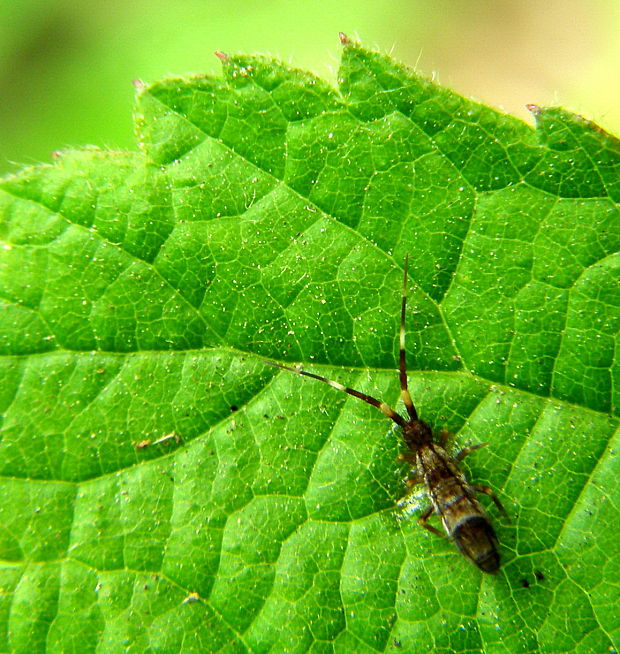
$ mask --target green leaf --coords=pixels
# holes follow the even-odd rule
[[[536,129],[423,80],[384,56],[347,44],[335,89],[309,74],[262,57],[229,57],[222,77],[171,78],[138,90],[136,120],[140,152],[126,153],[87,149],[62,153],[53,165],[31,168],[2,181],[0,452],[0,652],[507,652],[604,652],[618,646],[618,387],[620,143],[588,122],[561,109],[535,109]],[[398,517],[394,502],[404,494],[407,471],[398,459],[400,432],[377,410],[322,384],[264,365],[264,358],[302,366],[397,405],[399,394],[396,366],[402,263],[410,253],[408,361],[411,392],[423,420],[456,433],[454,447],[488,441],[462,464],[470,480],[496,488],[513,521],[509,524],[490,507],[504,562],[498,577],[485,576],[465,560],[453,545]]]

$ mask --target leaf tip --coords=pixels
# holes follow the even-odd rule
[[[215,51],[214,53],[217,58],[224,63],[228,61],[228,54],[225,53],[221,51]]]
[[[132,84],[136,90],[140,91],[144,89],[147,85],[146,84],[143,80],[139,79],[132,79]]]
[[[526,109],[531,112],[534,116],[536,116],[542,113],[542,108],[539,106],[535,104],[526,104]]]
[[[342,45],[344,46],[351,45],[351,41],[347,35],[343,32],[339,32],[339,39]]]

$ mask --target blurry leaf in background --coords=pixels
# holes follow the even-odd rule
[[[25,0],[0,4],[0,171],[14,169],[16,164],[48,161],[51,152],[68,146],[87,143],[108,147],[133,148],[131,118],[132,79],[156,80],[171,71],[218,70],[212,51],[261,52],[279,56],[328,78],[324,52],[333,52],[333,69],[337,66],[336,33],[359,34],[366,43],[390,49],[402,60],[428,74],[436,70],[440,80],[463,93],[525,118],[524,105],[530,101],[542,105],[559,103],[593,119],[612,130],[620,131],[620,86],[616,83],[620,64],[620,4],[614,0],[558,0],[497,3],[493,0],[471,0],[464,4],[448,0],[384,0],[362,3],[354,0],[297,2],[278,0],[258,4],[245,1],[187,0],[171,3],[160,0],[114,1]]]

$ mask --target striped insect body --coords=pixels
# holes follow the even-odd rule
[[[469,483],[457,464],[473,450],[485,447],[486,443],[466,447],[453,457],[445,449],[448,432],[442,431],[437,442],[429,425],[419,419],[409,391],[406,370],[405,329],[407,270],[408,260],[406,256],[405,260],[401,309],[399,367],[401,397],[408,414],[408,419],[404,418],[383,401],[319,375],[273,362],[265,361],[268,365],[318,380],[376,407],[400,427],[406,450],[400,456],[413,466],[408,480],[409,492],[398,504],[407,507],[415,489],[419,484],[423,484],[431,504],[418,519],[418,523],[432,533],[443,536],[439,530],[427,522],[433,512],[440,518],[445,533],[464,556],[485,573],[495,574],[499,571],[500,561],[498,540],[487,514],[477,498],[477,493],[483,493],[489,496],[503,515],[507,518],[506,512],[498,499],[489,487]]]
[[[488,492],[486,487],[471,486],[453,459],[440,444],[432,442],[419,448],[416,453],[417,464],[427,490],[432,506],[420,518],[420,524],[429,530],[435,531],[425,522],[433,511],[440,517],[445,532],[465,557],[470,560],[483,571],[492,574],[499,570],[500,561],[498,541],[485,510],[476,497],[476,488],[480,492]]]

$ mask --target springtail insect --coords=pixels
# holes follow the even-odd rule
[[[408,419],[403,418],[384,402],[366,394],[316,374],[268,361],[263,362],[287,371],[318,380],[376,407],[400,427],[406,450],[400,457],[413,465],[413,469],[408,480],[409,494],[416,485],[425,484],[431,504],[418,520],[419,524],[434,534],[442,536],[440,531],[427,522],[433,511],[439,516],[446,534],[464,556],[485,573],[496,574],[500,566],[500,558],[498,540],[485,510],[476,497],[476,493],[483,493],[489,496],[503,515],[508,518],[503,506],[490,487],[468,483],[457,464],[472,451],[488,445],[484,443],[466,447],[453,457],[445,449],[448,432],[444,430],[439,434],[439,442],[434,441],[431,427],[419,418],[408,389],[406,366],[405,335],[405,318],[406,314],[408,255],[405,259],[401,306],[399,366],[401,397],[408,414]]]

